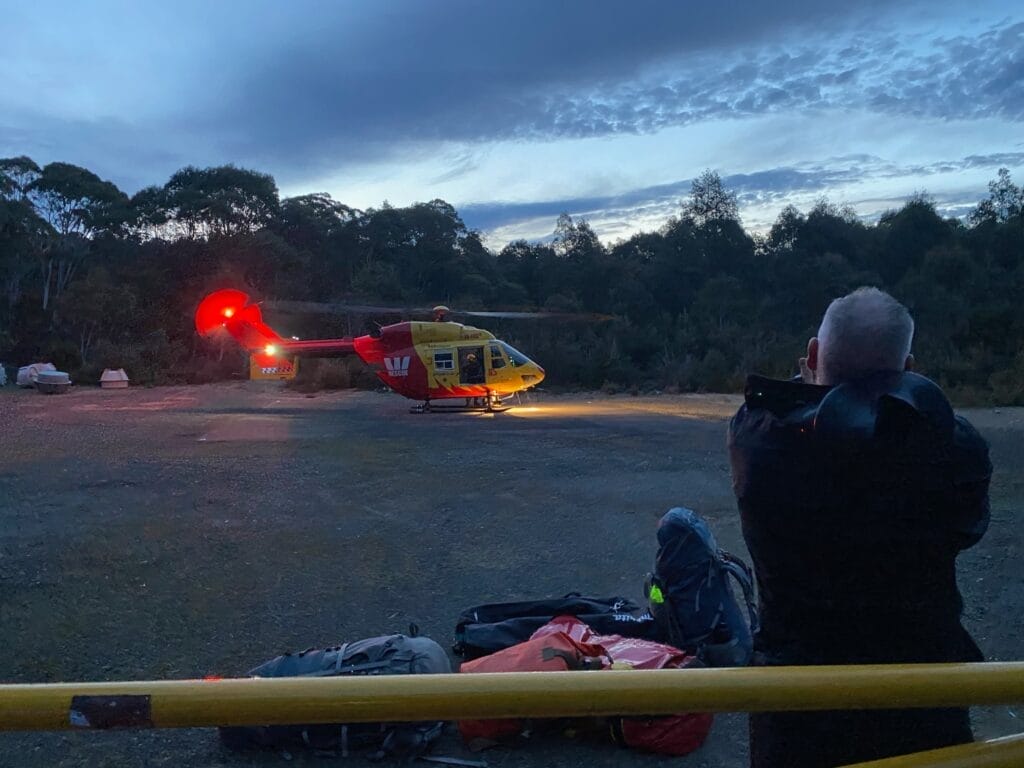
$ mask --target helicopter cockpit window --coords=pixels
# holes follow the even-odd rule
[[[500,346],[496,345],[490,345],[491,369],[493,370],[505,367],[506,362],[502,353]]]
[[[512,367],[517,367],[527,365],[531,362],[527,357],[517,350],[506,343],[502,341],[501,345],[509,357]]]
[[[436,371],[454,371],[454,353],[451,351],[436,351],[434,354],[434,367]]]

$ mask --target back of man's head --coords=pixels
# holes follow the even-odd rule
[[[873,287],[863,287],[832,302],[825,313],[818,334],[818,382],[826,384],[836,384],[860,378],[881,371],[901,371],[906,367],[914,331],[914,323],[908,310],[889,294]]]

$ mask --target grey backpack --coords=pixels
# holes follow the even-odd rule
[[[366,754],[375,759],[391,755],[411,757],[424,753],[443,730],[443,722],[422,722],[418,723],[374,723],[223,727],[219,729],[222,742],[231,749],[271,748],[275,749],[306,748],[348,756],[352,753]],[[325,649],[313,649],[279,656],[249,671],[248,676],[265,678],[286,677],[318,677],[344,675],[384,675],[452,672],[450,662],[442,647],[429,638],[398,634],[369,638]]]

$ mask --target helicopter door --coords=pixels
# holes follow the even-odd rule
[[[485,384],[485,374],[483,358],[484,348],[480,347],[459,347],[459,361],[460,383],[466,385]]]

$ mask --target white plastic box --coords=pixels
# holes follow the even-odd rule
[[[122,388],[127,388],[129,385],[129,379],[124,369],[105,369],[101,375],[100,384],[101,388],[107,389]]]

